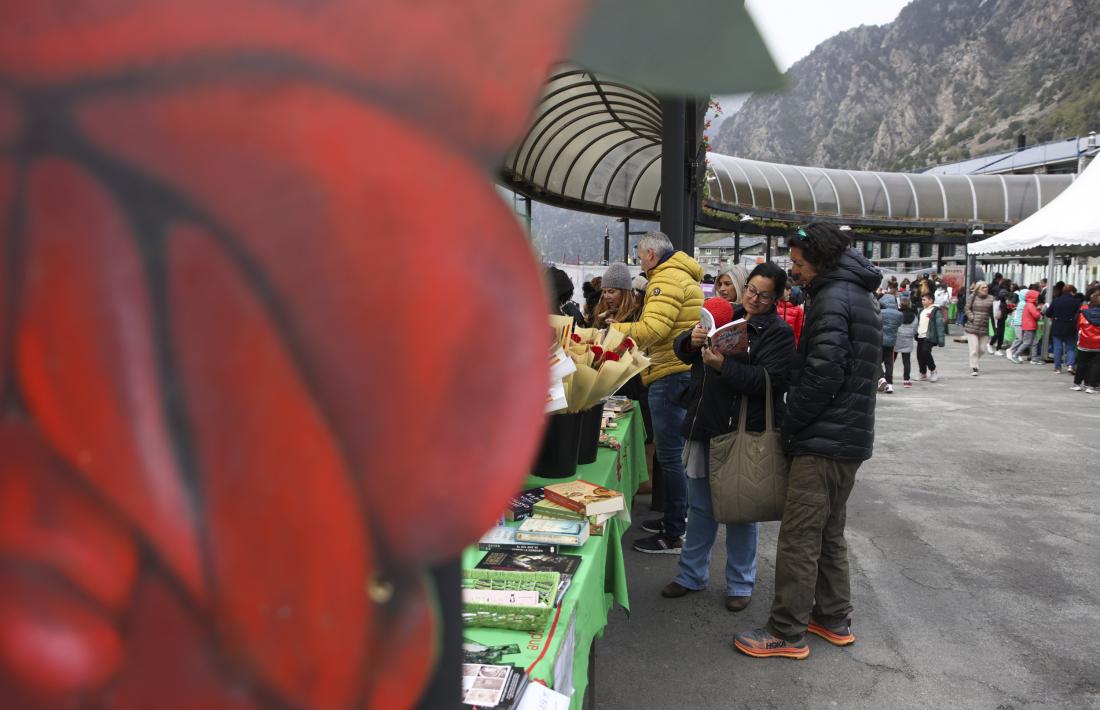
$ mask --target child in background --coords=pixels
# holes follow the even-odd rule
[[[903,388],[912,388],[911,373],[911,355],[914,349],[917,324],[917,314],[912,307],[911,301],[906,291],[902,291],[899,303],[901,315],[901,322],[897,329],[893,350],[895,359],[900,354],[902,359],[903,367]]]
[[[1038,349],[1035,345],[1039,319],[1043,316],[1037,305],[1039,291],[1028,288],[1024,298],[1025,302],[1021,317],[1021,330],[1020,337],[1009,350],[1009,359],[1016,364],[1023,364],[1020,355],[1026,351],[1032,364],[1043,364],[1038,358]]]
[[[937,382],[939,378],[938,371],[932,353],[932,348],[936,346],[943,347],[945,340],[944,323],[940,309],[935,306],[933,293],[926,291],[921,297],[922,309],[918,318],[916,341],[917,358],[921,381]]]
[[[893,380],[894,349],[897,340],[898,330],[903,318],[902,313],[898,310],[896,297],[887,293],[879,299],[881,310],[882,334],[882,357],[883,375],[880,379],[878,387],[879,391],[889,394],[894,392],[892,384]]]

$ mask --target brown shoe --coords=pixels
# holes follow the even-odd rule
[[[725,603],[726,609],[731,612],[739,612],[745,609],[750,604],[752,596],[727,596]]]
[[[675,581],[672,581],[665,586],[661,591],[661,595],[666,598],[678,598],[687,595],[688,593],[697,591],[699,591],[687,588]]]

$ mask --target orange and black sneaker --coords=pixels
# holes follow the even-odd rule
[[[816,635],[837,646],[847,646],[855,643],[855,636],[851,633],[849,620],[845,620],[833,625],[827,625],[811,620],[807,628],[807,631]]]
[[[741,632],[735,635],[733,642],[734,647],[747,655],[758,658],[775,657],[791,658],[800,660],[807,658],[810,652],[804,635],[796,641],[790,641],[774,636],[765,628],[759,628],[751,631]]]

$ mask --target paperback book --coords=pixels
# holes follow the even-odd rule
[[[540,553],[538,552],[556,553],[559,545],[552,543],[542,543],[522,542],[516,539],[517,528],[505,526],[495,526],[483,535],[478,544],[479,549],[485,551],[515,551]]]
[[[511,499],[509,506],[505,514],[506,521],[519,521],[531,516],[534,503],[543,498],[543,488],[532,488],[524,491]]]
[[[708,332],[708,346],[714,346],[726,357],[748,351],[748,321],[742,318],[732,321],[721,326],[717,326],[713,316],[705,307],[700,310],[700,323]]]
[[[462,703],[465,705],[504,710],[516,707],[523,695],[528,681],[526,674],[522,669],[511,665],[493,665],[464,663],[462,679]]]
[[[516,537],[518,541],[527,542],[547,543],[572,546],[582,546],[590,534],[588,520],[574,521],[531,517],[524,520],[517,530]]]
[[[507,552],[502,551],[487,553],[475,567],[482,569],[520,571],[542,571],[557,572],[562,576],[555,600],[555,606],[559,605],[570,585],[573,576],[583,560],[579,555],[539,553]]]
[[[552,484],[545,486],[543,493],[544,498],[560,505],[588,516],[596,515],[602,513],[615,513],[625,508],[625,500],[621,492],[608,488],[596,485],[582,479]]]

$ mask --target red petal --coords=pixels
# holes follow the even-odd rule
[[[133,544],[122,525],[94,499],[82,484],[66,477],[60,465],[28,427],[10,422],[0,423],[0,525],[0,555],[51,567],[104,606],[116,611],[123,609],[136,575],[137,555]]]
[[[297,86],[262,91],[225,87],[148,100],[111,101],[85,113],[86,124],[100,142],[173,185],[214,216],[256,261],[283,309],[280,315],[302,345],[305,371],[355,470],[389,549],[408,564],[449,559],[486,529],[522,482],[540,438],[546,371],[543,343],[546,306],[536,262],[514,218],[477,169],[402,122],[332,92]],[[426,330],[438,346],[430,351],[411,348],[395,353],[383,343],[395,332],[408,342]],[[498,334],[514,344],[505,350],[485,334]],[[435,288],[419,287],[430,276]]]
[[[92,3],[0,2],[0,66],[6,75],[27,79],[84,77],[91,73],[186,62],[190,58],[210,65],[240,63],[247,57],[264,57],[250,63],[279,75],[291,74],[290,65],[310,65],[309,74],[335,77],[334,83],[353,86],[438,134],[446,134],[473,154],[493,162],[520,136],[551,64],[565,55],[568,38],[587,3],[583,0],[532,2],[408,0],[331,0],[321,3],[249,0],[188,0],[184,2],[102,0]],[[219,80],[234,74],[233,70],[219,69],[208,75]],[[203,72],[178,70],[174,76],[188,78]]]
[[[185,609],[159,578],[145,578],[137,591],[133,609],[128,618],[127,657],[101,701],[106,708],[174,710],[242,710],[259,706],[253,692],[254,679],[246,668],[229,669],[216,652],[217,645],[204,629],[204,622]]]
[[[0,563],[0,671],[5,671],[37,693],[61,696],[95,688],[104,683],[120,663],[122,654],[120,636],[112,621],[81,598],[35,568]]]
[[[11,222],[12,216],[11,210],[15,183],[14,165],[11,161],[0,158],[0,393],[8,392],[7,379],[11,374],[6,371],[10,365],[8,361],[10,345],[11,311],[11,299],[13,292],[13,284],[9,250]],[[0,99],[0,123],[3,123],[4,103]],[[2,128],[0,128],[0,151],[3,145]]]
[[[21,391],[48,441],[107,498],[140,527],[173,570],[199,596],[203,587],[192,512],[165,429],[163,390],[155,369],[157,355],[152,341],[148,281],[135,247],[137,236],[130,231],[103,188],[88,175],[59,160],[43,160],[34,166],[30,183],[26,277],[18,335],[18,367]]]
[[[170,234],[173,341],[180,354],[179,363],[202,483],[219,621],[228,644],[267,682],[302,707],[348,707],[359,690],[364,638],[372,631],[365,594],[370,558],[356,486],[285,345],[278,318],[264,311],[242,275],[205,233],[182,227]]]
[[[439,622],[432,589],[422,581],[413,589],[394,601],[402,606],[381,631],[373,649],[371,675],[375,684],[368,690],[364,708],[407,708],[415,706],[427,684],[438,657],[439,639],[435,632]]]

